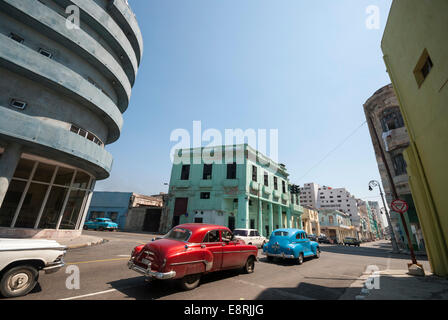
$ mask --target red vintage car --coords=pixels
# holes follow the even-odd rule
[[[179,279],[183,289],[190,290],[198,286],[202,274],[223,270],[242,268],[245,273],[252,273],[257,259],[258,247],[251,245],[247,245],[241,240],[234,239],[232,232],[226,227],[222,226],[198,223],[177,225],[164,236],[145,245],[138,246],[132,251],[131,258],[128,263],[129,268],[145,276],[146,280],[157,279]]]

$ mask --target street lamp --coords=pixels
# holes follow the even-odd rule
[[[388,212],[386,206],[382,190],[379,182],[375,180],[373,180],[369,182],[369,191],[373,191],[374,186],[379,188],[379,189],[383,204],[387,220],[390,227],[391,243],[392,243],[393,253],[397,253],[401,251],[399,249],[398,247],[390,217]]]

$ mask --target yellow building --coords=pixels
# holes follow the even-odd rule
[[[319,221],[319,217],[317,209],[313,209],[312,207],[307,206],[303,206],[302,222],[303,226],[303,230],[308,234],[314,234],[318,236],[321,234],[320,224]]]
[[[384,60],[395,91],[410,139],[410,145],[404,153],[411,190],[418,213],[429,258],[433,272],[440,276],[448,276],[448,198],[446,194],[448,178],[448,45],[446,32],[448,28],[448,1],[444,0],[423,1],[419,0],[394,0],[392,5],[382,41]]]

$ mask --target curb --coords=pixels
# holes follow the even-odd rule
[[[67,246],[67,250],[76,249],[93,246],[102,244],[108,242],[108,240],[102,239],[98,239],[100,240],[84,243],[83,244],[69,245]]]

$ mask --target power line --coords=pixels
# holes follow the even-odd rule
[[[303,178],[308,175],[309,171],[310,172],[319,165],[325,160],[335,151],[339,148],[361,128],[368,122],[366,121],[365,121],[351,133],[342,141],[334,148],[329,152],[319,161],[312,167],[302,176],[298,179],[299,181]]]

